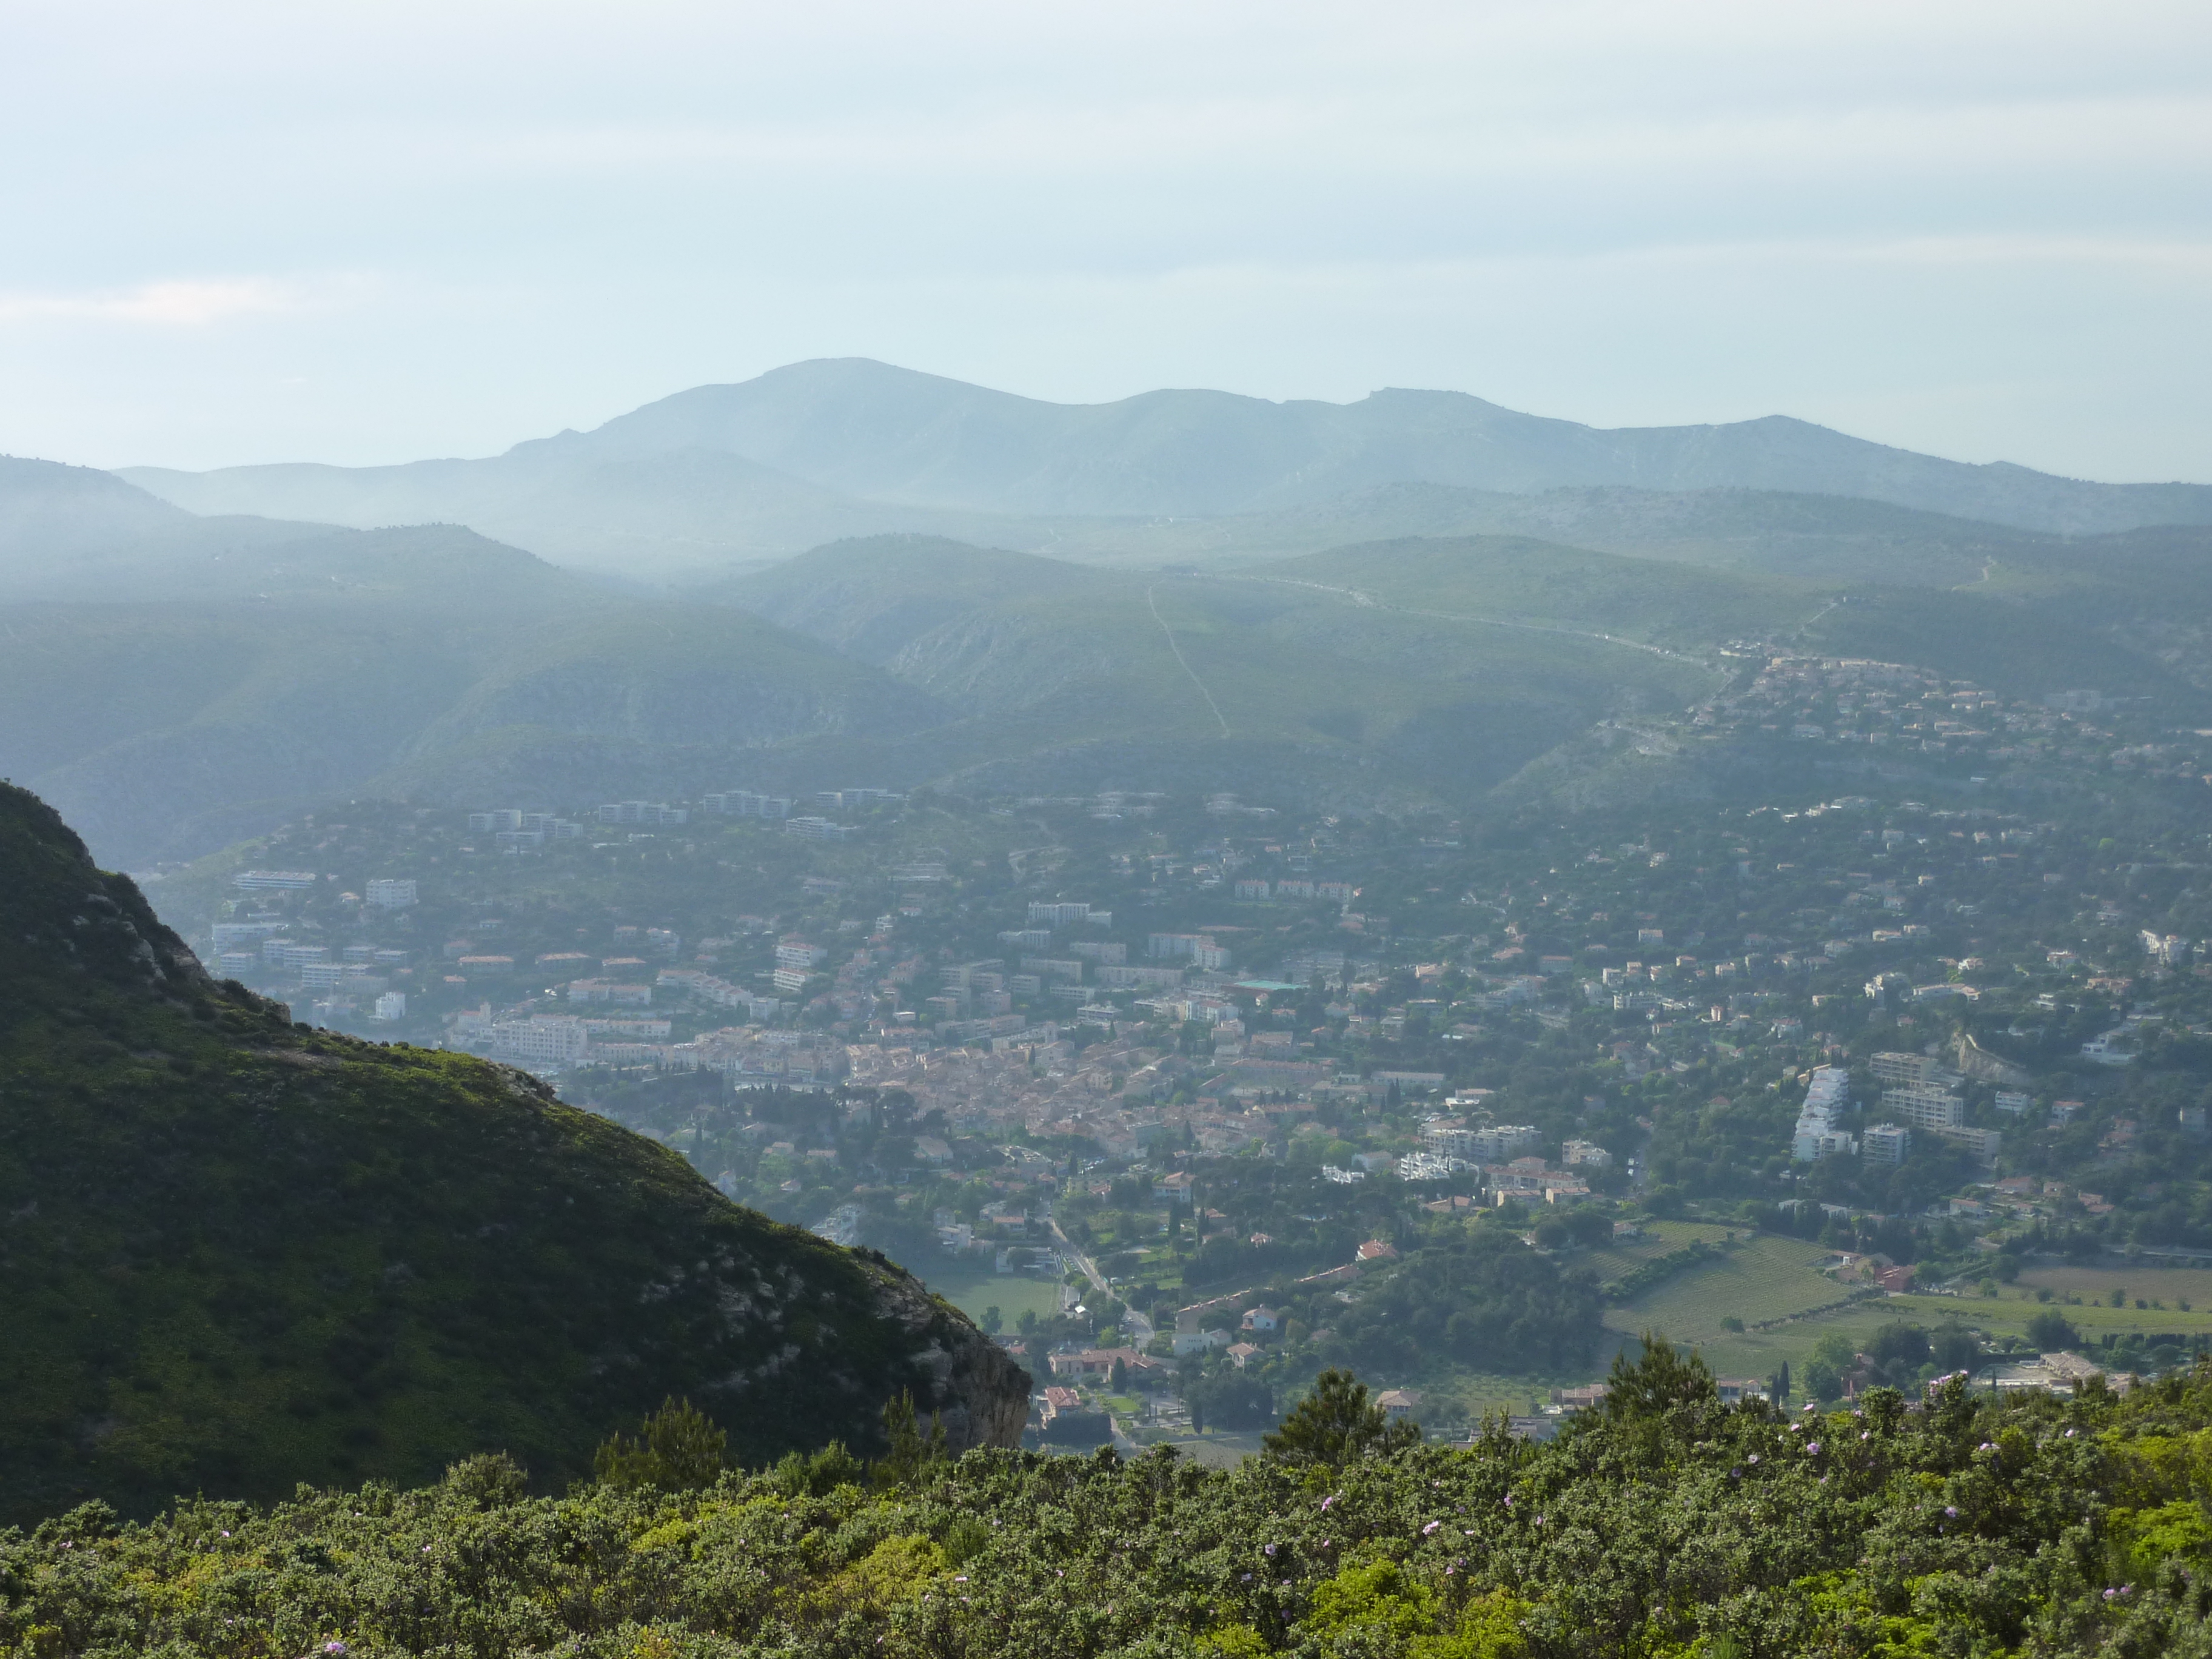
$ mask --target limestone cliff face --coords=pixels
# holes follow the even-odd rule
[[[1031,1377],[1004,1349],[904,1272],[890,1267],[880,1283],[877,1304],[879,1314],[910,1334],[915,1341],[909,1361],[927,1383],[915,1389],[918,1412],[935,1415],[945,1428],[948,1447],[954,1454],[978,1446],[1017,1447],[1029,1410]]]
[[[2033,1076],[2028,1071],[1984,1049],[1971,1034],[1963,1030],[1957,1033],[1952,1049],[1953,1066],[1968,1079],[2006,1087],[2025,1088],[2033,1085]]]

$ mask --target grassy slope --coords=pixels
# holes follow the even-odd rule
[[[58,819],[23,791],[0,801],[0,1516],[45,1512],[93,1491],[137,1509],[185,1490],[270,1495],[301,1480],[426,1479],[458,1455],[503,1447],[553,1480],[583,1471],[597,1441],[673,1390],[714,1402],[749,1459],[837,1436],[868,1441],[882,1400],[902,1385],[930,1392],[912,1357],[925,1340],[976,1346],[963,1321],[897,1273],[726,1202],[672,1152],[557,1102],[527,1078],[465,1057],[356,1042],[289,1026],[277,1009],[209,983],[125,879],[96,873]],[[921,1334],[884,1316],[887,1294],[919,1313]]]
[[[1250,575],[1351,586],[1394,605],[1594,629],[1654,644],[1699,645],[1786,627],[1817,610],[1825,600],[1822,589],[1807,583],[1603,553],[1523,538],[1481,536],[1408,539],[1352,546],[1255,568]]]
[[[1626,696],[1671,706],[1709,683],[1696,667],[1595,639],[1505,629],[1352,604],[1346,596],[1291,582],[1113,574],[1032,556],[919,538],[888,538],[830,547],[731,587],[732,600],[866,658],[965,714],[908,750],[949,773],[1101,744],[1153,753],[1156,765],[1221,746],[1246,756],[1271,753],[1277,775],[1380,765],[1380,778],[1460,795],[1505,775]]]
[[[1703,1265],[1685,1269],[1626,1304],[1608,1310],[1607,1327],[1629,1337],[1648,1329],[1662,1329],[1675,1340],[1708,1347],[1728,1340],[1720,1321],[1731,1316],[1750,1325],[1793,1317],[1844,1300],[1852,1289],[1820,1273],[1814,1265],[1832,1254],[1819,1246],[1788,1237],[1761,1235]]]
[[[2152,699],[2154,706],[2193,719],[2212,708],[2204,694],[2151,656],[2126,649],[2094,630],[2100,614],[2116,605],[2150,605],[2150,597],[2065,595],[2035,604],[2008,603],[2002,592],[1872,590],[1853,593],[1849,603],[1824,614],[1805,634],[1806,645],[1835,653],[1936,666],[1952,678],[1974,681],[2008,696],[2037,697],[2057,690],[2089,687],[2111,694]],[[2177,620],[2189,614],[2177,594]]]

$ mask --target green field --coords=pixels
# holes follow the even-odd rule
[[[2029,1322],[2038,1314],[2050,1310],[2060,1313],[2090,1341],[2100,1340],[2106,1334],[2161,1332],[2212,1335],[2212,1312],[2197,1304],[2192,1312],[2181,1312],[2169,1303],[2166,1310],[2113,1309],[2109,1306],[2044,1304],[2011,1294],[1997,1298],[1908,1296],[1887,1298],[1881,1304],[1896,1317],[1909,1318],[1924,1325],[1948,1316],[1994,1334],[2024,1334]],[[2148,1275],[2133,1275],[2148,1285]]]
[[[1698,1241],[1713,1245],[1741,1231],[1715,1224],[1670,1221],[1646,1221],[1641,1233],[1570,1257],[1569,1265],[1591,1268],[1602,1284],[1615,1282],[1644,1262]]]
[[[1850,1288],[1819,1273],[1816,1266],[1832,1253],[1820,1246],[1786,1237],[1762,1235],[1719,1254],[1705,1265],[1687,1267],[1634,1300],[1607,1310],[1605,1325],[1627,1340],[1651,1329],[1699,1348],[1717,1370],[1725,1375],[1765,1376],[1799,1350],[1809,1351],[1814,1338],[1799,1335],[1802,1316],[1843,1300]],[[1727,1332],[1720,1322],[1731,1316],[1750,1326],[1783,1319],[1792,1322],[1765,1331]]]
[[[1820,1274],[1813,1266],[1829,1254],[1819,1246],[1781,1237],[1759,1236],[1741,1248],[1676,1275],[1636,1300],[1607,1312],[1605,1325],[1626,1341],[1650,1328],[1697,1348],[1717,1375],[1767,1377],[1786,1359],[1797,1370],[1821,1336],[1839,1330],[1863,1346],[1884,1324],[1902,1319],[1929,1328],[1954,1320],[1995,1338],[2024,1336],[2030,1320],[2050,1307],[2063,1314],[2090,1345],[2129,1332],[2212,1335],[2212,1272],[2191,1269],[2047,1268],[2027,1273],[1997,1297],[1916,1295],[1869,1297],[1848,1308],[1812,1313],[1849,1293],[1850,1286]],[[1692,1231],[1711,1236],[1721,1231],[1707,1227],[1637,1242],[1645,1256],[1688,1243]],[[1723,1331],[1718,1321],[1730,1315],[1753,1326],[1765,1321],[1786,1320],[1765,1330]],[[2037,1287],[2083,1298],[2080,1305],[2034,1300]],[[2129,1292],[2126,1308],[2111,1308],[2108,1292],[2117,1285]],[[1592,1260],[1619,1257],[1623,1270],[1635,1262],[1620,1251],[1591,1252]],[[2164,1303],[2163,1309],[2136,1309],[2136,1298]]]
[[[1006,1328],[1013,1329],[1024,1310],[1034,1310],[1042,1320],[1059,1311],[1060,1288],[1058,1282],[1025,1276],[996,1274],[981,1264],[949,1263],[941,1267],[933,1267],[924,1277],[929,1288],[974,1318],[980,1318],[988,1306],[999,1307]]]
[[[2196,1310],[2212,1306],[2212,1268],[2045,1267],[2022,1273],[2014,1285],[2005,1291],[2008,1299],[2021,1290],[2050,1289],[2060,1297],[2080,1297],[2084,1301],[2107,1301],[2113,1289],[2124,1291],[2130,1309],[2136,1299],[2164,1303],[2167,1310],[2177,1310],[2183,1302]]]

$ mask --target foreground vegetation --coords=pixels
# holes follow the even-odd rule
[[[1877,1389],[1854,1412],[1787,1417],[1759,1401],[1723,1407],[1704,1367],[1661,1342],[1616,1369],[1608,1412],[1578,1419],[1549,1447],[1490,1436],[1466,1451],[1406,1444],[1345,1376],[1333,1372],[1255,1461],[1209,1471],[1161,1449],[1133,1462],[981,1451],[948,1463],[893,1424],[894,1455],[868,1472],[839,1449],[681,1491],[613,1480],[535,1499],[512,1463],[478,1457],[425,1491],[311,1492],[274,1509],[192,1502],[147,1525],[124,1525],[97,1504],[0,1540],[0,1651],[12,1655],[652,1655],[1049,1656],[1288,1653],[1443,1659],[1513,1655],[2205,1654],[2211,1651],[2212,1365],[2114,1398],[2094,1384],[2078,1401],[2039,1394],[1997,1404],[1950,1378],[1916,1401]],[[663,1478],[678,1485],[712,1440],[690,1419]]]

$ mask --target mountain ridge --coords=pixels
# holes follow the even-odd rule
[[[499,456],[354,470],[301,463],[193,473],[125,467],[117,475],[198,512],[282,513],[356,525],[422,516],[453,518],[602,563],[651,550],[664,562],[710,548],[724,557],[769,556],[851,535],[908,531],[999,542],[1036,538],[1043,520],[1118,520],[1279,512],[1408,482],[1522,495],[1559,488],[1632,487],[1664,492],[1730,488],[1871,500],[2051,534],[2104,533],[2156,524],[2212,523],[2212,485],[2106,483],[2065,478],[2007,463],[1964,464],[1859,439],[1784,415],[1734,422],[1608,429],[1514,411],[1462,392],[1387,388],[1351,404],[1267,400],[1209,390],[1159,390],[1102,404],[1057,404],[860,359],[820,359],[781,367],[748,381],[688,388],[582,431],[521,441]],[[688,493],[625,484],[625,469],[681,454],[714,480]],[[1080,545],[1084,526],[1070,521],[1061,532]]]

